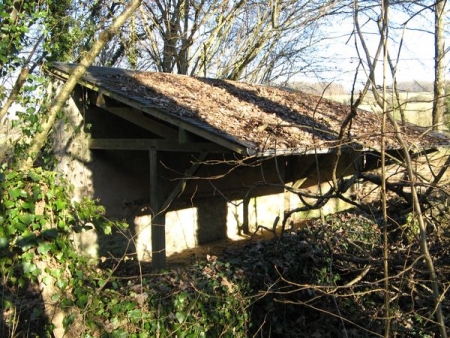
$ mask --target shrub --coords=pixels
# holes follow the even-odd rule
[[[37,168],[25,172],[10,170],[4,167],[0,177],[0,224],[0,273],[3,279],[1,288],[2,296],[1,308],[4,321],[0,332],[1,336],[26,335],[44,337],[54,335],[57,329],[69,332],[72,336],[83,337],[165,337],[175,335],[179,337],[245,337],[248,329],[247,298],[247,286],[243,280],[234,281],[236,272],[232,272],[227,265],[213,258],[204,265],[154,275],[150,278],[139,277],[122,279],[114,276],[114,272],[125,260],[120,261],[112,268],[100,270],[97,266],[87,264],[86,260],[76,252],[71,240],[71,233],[93,226],[99,231],[110,235],[114,226],[124,226],[110,222],[104,216],[104,209],[86,198],[79,203],[71,203],[71,192],[67,184],[56,173]],[[64,314],[60,329],[50,315],[50,311]]]
[[[103,217],[104,209],[88,199],[84,199],[79,203],[71,203],[69,186],[56,173],[38,168],[23,171],[9,170],[5,165],[0,174],[0,245],[0,273],[2,277],[2,312],[6,323],[1,328],[4,334],[12,335],[17,328],[17,323],[22,322],[21,329],[30,330],[23,323],[30,325],[39,320],[39,334],[49,333],[51,320],[44,315],[44,310],[48,313],[51,306],[66,307],[68,303],[77,302],[76,285],[84,285],[85,281],[80,282],[77,278],[71,278],[87,267],[85,260],[75,252],[70,236],[73,231],[79,231],[90,226],[95,226],[107,233],[111,231],[112,223]],[[38,304],[34,309],[23,305],[28,303],[30,296],[33,303]]]

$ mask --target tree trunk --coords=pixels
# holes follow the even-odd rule
[[[21,71],[9,96],[5,103],[0,109],[0,122],[7,113],[9,109],[15,101],[22,87],[26,80],[29,73],[29,69],[25,67],[24,66],[21,70]]]
[[[445,0],[438,0],[435,5],[434,11],[435,15],[435,71],[434,92],[433,105],[432,118],[433,130],[437,130],[442,129],[443,125],[444,106],[445,96],[445,82],[444,78],[445,74],[445,40],[444,36],[445,22]]]
[[[184,75],[188,74],[189,62],[189,48],[191,44],[191,39],[189,35],[189,8],[190,4],[188,0],[183,0],[183,8],[184,12],[183,19],[183,30],[181,33],[181,45],[179,53],[179,58],[177,63],[178,67],[178,73]]]
[[[27,153],[27,157],[19,164],[20,169],[27,170],[32,166],[37,155],[46,141],[56,119],[57,114],[63,107],[81,76],[82,77],[86,70],[93,62],[103,48],[119,29],[139,6],[142,0],[132,0],[128,7],[115,19],[111,26],[102,32],[99,36],[98,40],[94,43],[92,48],[81,61],[79,65],[74,70],[70,77],[60,90],[49,109],[47,114],[48,118],[42,125],[42,131],[36,135],[30,148]],[[45,312],[48,317],[54,326],[53,332],[53,336],[57,338],[68,337],[79,337],[80,322],[77,317],[77,324],[66,328],[63,323],[68,311],[61,308],[58,302],[53,301],[54,296],[58,289],[54,287],[54,283],[47,284],[43,282],[50,277],[46,271],[58,262],[54,261],[43,260],[37,263],[42,272],[38,277],[42,289],[41,294],[45,307]]]

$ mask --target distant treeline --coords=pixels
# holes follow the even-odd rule
[[[311,94],[320,95],[324,94],[329,96],[330,95],[343,95],[349,93],[345,89],[344,85],[336,83],[331,83],[331,84],[323,82],[293,82],[288,84],[288,88],[301,91],[307,93]]]
[[[434,83],[431,81],[419,81],[421,82],[415,81],[408,81],[406,82],[400,82],[396,85],[400,91],[413,92],[433,92]]]

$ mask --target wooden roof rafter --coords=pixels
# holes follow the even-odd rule
[[[153,139],[91,139],[89,143],[89,149],[116,150],[150,150],[154,149],[159,151],[174,152],[190,152],[195,153],[199,152],[220,153],[229,152],[227,149],[210,142],[206,143],[202,142],[198,143],[180,143],[175,140]]]
[[[95,149],[118,150],[149,150],[154,149],[162,151],[194,152],[223,153],[229,150],[214,143],[205,140],[199,141],[189,136],[187,132],[183,129],[175,130],[177,129],[157,121],[136,108],[119,106],[113,104],[105,99],[101,91],[97,93],[95,101],[96,106],[105,110],[158,136],[162,138],[148,139],[91,139],[89,143],[89,149]]]
[[[178,138],[178,131],[175,129],[167,126],[152,119],[151,120],[144,116],[142,112],[134,108],[116,107],[110,107],[98,105],[97,106],[117,116],[151,132],[163,138],[168,139],[174,139]]]
[[[190,121],[169,113],[160,107],[155,106],[151,104],[145,104],[136,99],[128,96],[119,91],[111,90],[102,85],[101,81],[97,83],[94,78],[87,73],[79,82],[82,86],[97,92],[103,96],[111,98],[124,104],[134,111],[139,111],[175,127],[201,137],[221,147],[222,151],[232,151],[244,155],[256,155],[255,145],[249,142],[242,141],[224,133],[220,136],[212,132],[200,125],[193,119]],[[70,67],[67,68],[67,71],[52,67],[48,71],[61,80],[67,80],[70,75]],[[124,115],[119,110],[109,106],[106,110],[114,114],[119,114]],[[120,70],[126,73],[133,73],[126,70]],[[131,121],[129,122],[136,123]]]

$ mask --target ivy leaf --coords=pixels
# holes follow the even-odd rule
[[[57,199],[55,203],[56,207],[56,210],[60,211],[61,210],[65,209],[66,205],[65,201],[58,199],[58,201]]]
[[[19,221],[26,225],[27,226],[31,224],[34,220],[35,219],[35,215],[34,214],[30,214],[26,213],[28,214],[22,214],[18,216]]]
[[[5,208],[9,209],[13,207],[15,204],[14,202],[10,200],[7,200],[3,202],[3,204],[5,207]]]
[[[35,182],[37,182],[41,180],[42,178],[42,176],[34,172],[30,172],[28,175],[31,179],[32,180]]]
[[[175,316],[179,323],[182,324],[186,319],[186,315],[185,313],[177,312],[176,312]]]
[[[37,250],[40,254],[44,255],[48,253],[47,252],[51,250],[53,246],[53,243],[41,243],[38,248]]]
[[[4,237],[0,237],[0,249],[2,249],[8,246],[9,242],[8,244],[8,239]]]
[[[26,191],[20,188],[14,188],[16,189],[12,189],[8,190],[9,196],[10,194],[11,199],[15,200],[19,198],[20,197],[26,197],[27,195]]]
[[[54,279],[50,276],[46,275],[48,276],[44,276],[44,278],[42,280],[44,284],[48,286],[53,285],[53,283]]]
[[[33,253],[34,252],[26,252],[21,255],[22,260],[27,262],[31,262],[32,260],[35,256]]]
[[[50,271],[50,274],[57,279],[60,279],[62,274],[61,271],[61,269],[54,269]]]
[[[42,312],[43,311],[39,308],[34,308],[32,313],[30,317],[31,321],[34,321],[41,316]]]
[[[176,303],[177,306],[183,306],[183,305],[188,298],[189,297],[187,293],[185,292],[181,292],[183,293],[180,293],[176,299],[175,303]]]
[[[37,241],[37,236],[33,233],[28,232],[27,234],[24,234],[24,236],[18,238],[17,243],[18,246],[22,248],[23,251],[26,251],[35,245]]]
[[[30,211],[34,210],[35,204],[31,202],[25,202],[21,204],[21,207],[24,209],[30,210]]]
[[[25,224],[21,222],[16,222],[15,224],[15,228],[21,232],[25,231],[27,227],[26,224]],[[19,217],[20,219],[20,216]]]
[[[25,275],[32,274],[38,270],[39,270],[35,264],[31,262],[23,261],[22,264],[23,271]]]
[[[141,310],[137,309],[135,309],[128,312],[128,317],[130,318],[131,322],[135,323],[139,321],[142,317],[142,313]]]
[[[88,300],[88,296],[85,294],[81,294],[78,298],[76,302],[77,306],[81,308],[82,308],[87,304]]]
[[[11,181],[15,179],[14,178],[18,176],[18,173],[15,171],[10,171],[9,173],[5,175],[6,179]]]
[[[14,207],[10,209],[8,209],[5,213],[5,214],[9,220],[14,220],[14,222],[16,217],[18,217],[19,213],[19,212],[18,208]]]
[[[55,284],[59,289],[65,289],[67,286],[67,282],[63,281],[65,280],[59,279],[58,279]]]

